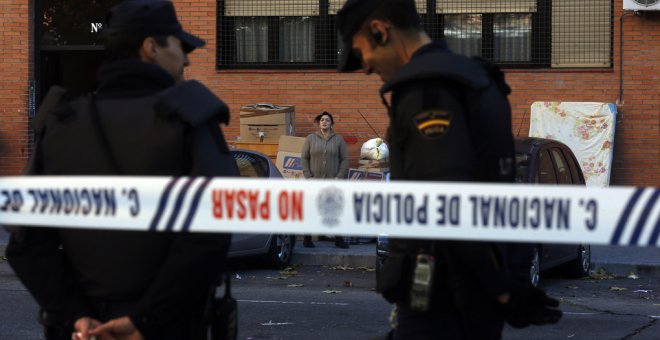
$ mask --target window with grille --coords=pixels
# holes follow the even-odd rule
[[[611,67],[612,21],[613,0],[414,0],[425,31],[435,40],[444,39],[453,51],[469,56],[479,56],[505,67],[534,68]],[[346,0],[218,0],[218,68],[335,68],[339,51],[343,47],[335,28],[335,15]]]

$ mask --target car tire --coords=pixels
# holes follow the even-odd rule
[[[577,249],[577,257],[571,261],[566,264],[566,274],[573,278],[582,278],[588,276],[590,271],[591,263],[591,255],[590,246],[580,244]]]
[[[290,265],[293,254],[293,250],[295,243],[295,239],[294,235],[284,234],[277,234],[272,236],[269,251],[266,255],[266,259],[269,266],[276,269],[284,268]]]
[[[529,278],[528,276],[529,281],[534,287],[538,286],[540,281],[541,265],[541,246],[534,246],[532,250],[532,254],[529,265]]]

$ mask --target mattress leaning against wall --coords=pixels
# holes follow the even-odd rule
[[[534,102],[531,107],[530,129],[529,133],[530,137],[537,137],[557,140],[569,146],[578,159],[588,186],[605,187],[609,185],[613,153],[616,117],[617,110],[615,104],[592,102]]]

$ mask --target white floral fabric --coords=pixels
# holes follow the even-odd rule
[[[587,186],[608,187],[610,179],[617,109],[614,104],[591,102],[534,102],[531,107],[530,136],[557,140],[567,145],[573,152],[580,163],[586,182]]]

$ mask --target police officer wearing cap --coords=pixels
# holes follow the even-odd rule
[[[384,83],[380,90],[381,97],[388,110],[390,121],[388,132],[392,180],[487,182],[512,182],[514,153],[509,103],[506,96],[509,92],[502,73],[494,65],[453,54],[442,41],[433,43],[422,29],[414,0],[348,0],[337,15],[337,24],[344,46],[341,52],[338,70],[344,72],[362,69],[366,75],[377,73]],[[516,327],[557,322],[562,312],[556,309],[558,302],[530,284],[515,281],[507,271],[498,246],[487,242],[408,240],[390,241],[392,255],[386,260],[378,277],[377,288],[389,302],[395,303],[398,315],[392,335],[394,339],[500,339],[505,320]],[[390,104],[384,97],[391,92]]]
[[[123,2],[109,10],[104,32],[106,61],[97,74],[98,89],[91,95],[73,98],[63,88],[53,88],[46,97],[34,122],[36,139],[34,154],[28,166],[28,175],[88,175],[173,176],[160,201],[161,207],[172,207],[143,229],[160,232],[134,232],[70,229],[24,228],[13,231],[6,253],[11,266],[40,306],[40,321],[44,324],[46,339],[89,339],[94,338],[139,339],[206,339],[205,310],[214,287],[222,271],[231,235],[163,232],[176,229],[178,221],[186,222],[185,208],[177,215],[177,204],[194,201],[207,185],[211,176],[238,176],[238,170],[219,126],[228,123],[229,114],[227,106],[199,82],[183,80],[184,68],[189,65],[188,53],[204,45],[204,41],[182,29],[171,1],[134,0]],[[102,182],[92,189],[106,188]],[[139,203],[140,196],[131,196]]]

